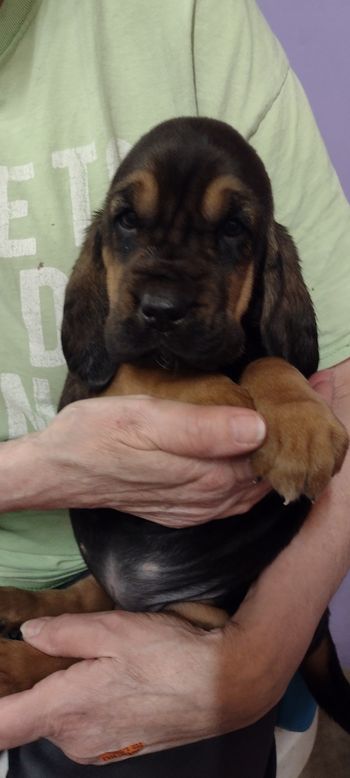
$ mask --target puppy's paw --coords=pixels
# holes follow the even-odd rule
[[[11,640],[0,638],[0,697],[29,689],[36,683],[51,674],[59,670],[66,669],[78,660],[66,658],[54,657],[46,655],[25,642],[18,642]]]
[[[33,685],[30,678],[30,668],[32,660],[31,656],[33,649],[25,644],[21,643],[17,643],[10,640],[0,639],[0,698],[16,692],[22,691],[29,688]]]
[[[43,614],[40,609],[38,613],[38,605],[41,593],[32,592],[19,589],[12,587],[2,587],[0,590],[0,636],[6,638],[16,638],[20,624],[29,619]]]
[[[319,400],[304,400],[277,404],[270,408],[267,404],[263,411],[267,424],[267,436],[263,445],[251,457],[253,468],[257,476],[267,479],[271,485],[288,503],[304,494],[312,500],[316,499],[327,485],[334,474],[340,470],[348,445],[348,437],[345,429],[325,403]]]

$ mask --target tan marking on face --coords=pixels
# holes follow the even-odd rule
[[[117,262],[108,248],[104,247],[102,250],[103,261],[106,269],[106,278],[107,292],[110,303],[114,304],[118,301],[119,295],[119,289],[122,272],[122,266]]]
[[[246,273],[245,278],[242,285],[239,297],[236,307],[236,318],[239,322],[247,309],[250,301],[253,287],[254,277],[253,266],[253,262],[251,262],[248,267]]]
[[[111,203],[111,209],[115,212],[122,202],[122,192],[130,186],[132,193],[133,206],[139,216],[148,218],[156,215],[158,200],[158,184],[154,175],[151,171],[145,170],[136,170],[131,174],[119,183]]]
[[[205,192],[202,203],[202,212],[204,217],[210,221],[217,221],[224,215],[228,207],[230,195],[234,192],[240,194],[246,192],[245,188],[240,180],[234,176],[226,174],[218,177],[209,184]]]
[[[236,272],[231,274],[229,283],[228,302],[229,311],[236,321],[240,321],[247,309],[250,302],[254,278],[253,263],[252,261],[241,275]]]

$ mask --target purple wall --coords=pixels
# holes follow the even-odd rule
[[[258,4],[286,51],[291,64],[303,84],[330,155],[345,192],[350,200],[350,52],[349,41],[350,19],[350,0],[258,0]],[[332,603],[332,631],[336,641],[340,657],[344,664],[350,668],[350,576],[349,574]]]

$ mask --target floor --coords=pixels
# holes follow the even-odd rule
[[[276,732],[277,752],[279,756],[279,772],[280,778],[305,778],[350,778],[350,736],[346,733],[319,709],[313,727],[293,741],[291,739],[291,734],[277,728]],[[301,773],[298,773],[309,753],[313,740],[314,746],[309,760]],[[350,684],[350,670],[345,670],[345,674]]]
[[[320,713],[318,732],[313,752],[307,766],[301,774],[300,778],[350,778],[350,737],[345,733],[323,713]]]

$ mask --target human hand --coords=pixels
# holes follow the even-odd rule
[[[265,661],[260,662],[256,655],[256,645],[245,632],[243,624],[230,626],[230,630],[203,631],[174,616],[162,614],[136,614],[114,612],[102,614],[74,615],[28,622],[23,628],[24,636],[29,637],[26,627],[42,625],[41,632],[30,638],[31,643],[54,655],[84,655],[87,659],[38,683],[32,690],[0,699],[0,748],[13,748],[41,737],[49,739],[65,752],[68,757],[81,764],[103,764],[105,755],[108,762],[137,754],[145,754],[212,737],[247,725],[260,718],[276,701],[270,693],[270,683],[274,693],[274,672],[267,674]]]
[[[265,434],[263,422],[253,410],[242,408],[201,406],[135,396],[88,399],[65,407],[44,431],[4,445],[4,466],[0,478],[3,485],[0,509],[74,507],[112,507],[172,526],[179,527],[245,512],[268,492],[266,484],[253,484],[254,475],[249,460],[249,453],[261,443]]]
[[[103,764],[102,753],[115,752],[134,744],[142,744],[141,754],[164,749],[211,736],[225,730],[224,713],[224,668],[220,664],[222,632],[206,633],[173,615],[113,613],[66,616],[44,620],[42,633],[32,640],[49,653],[83,656],[89,659],[42,680],[30,691],[12,695],[0,701],[0,748],[9,748],[43,737],[52,741],[72,759],[83,764]],[[239,713],[237,720],[238,725],[245,720]]]
[[[331,369],[326,369],[317,372],[310,377],[310,384],[313,389],[317,392],[330,407],[332,407],[334,397],[334,393],[335,371]]]

